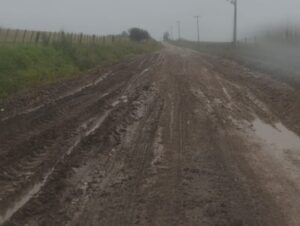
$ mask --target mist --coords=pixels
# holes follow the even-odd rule
[[[12,28],[52,31],[64,30],[70,32],[83,32],[89,34],[97,34],[101,35],[112,34],[117,34],[131,27],[140,27],[148,30],[154,38],[161,39],[163,32],[168,31],[173,34],[174,38],[177,38],[177,28],[176,21],[181,20],[181,30],[182,38],[192,40],[196,40],[196,22],[194,16],[200,15],[200,38],[204,41],[230,41],[232,36],[233,6],[226,0],[156,0],[149,1],[141,0],[28,0],[24,1],[16,0],[1,0],[0,17],[0,26]],[[238,0],[238,39],[251,36],[256,31],[264,27],[270,27],[290,22],[296,23],[300,23],[300,14],[298,13],[300,6],[300,2],[296,0]]]

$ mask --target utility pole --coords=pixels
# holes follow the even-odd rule
[[[178,40],[182,39],[181,38],[181,22],[179,21],[177,21],[178,31]]]
[[[170,33],[171,31],[170,35],[171,33],[171,39],[174,40],[173,27],[172,25],[170,28]]]
[[[233,24],[234,22],[233,29],[233,46],[236,47],[237,43],[237,0],[226,0],[229,1],[232,5],[233,3],[234,9],[234,19]]]
[[[199,43],[200,41],[200,34],[199,21],[200,16],[195,16],[195,17],[197,21],[197,36],[198,34],[197,38],[199,39],[197,39]]]
[[[234,9],[234,19],[233,24],[234,22],[233,29],[233,46],[236,47],[237,43],[237,0],[226,0],[229,1],[232,5],[233,3]]]
[[[235,48],[237,44],[237,0],[233,0],[232,2],[234,6],[234,24],[233,39],[233,44]]]

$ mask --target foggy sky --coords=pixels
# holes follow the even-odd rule
[[[131,27],[137,26],[148,30],[154,38],[161,39],[163,31],[170,31],[173,25],[173,32],[175,37],[177,37],[177,28],[176,21],[180,19],[182,26],[182,37],[193,40],[196,40],[196,21],[192,16],[199,15],[202,17],[200,21],[201,36],[201,40],[220,41],[227,41],[231,40],[232,34],[233,6],[225,0],[0,0],[1,5],[0,10],[0,26],[5,27],[56,31],[64,29],[69,32],[81,32],[93,34],[117,34]],[[300,0],[238,0],[239,8],[238,19],[239,38],[250,35],[253,31],[261,27],[275,25],[280,23],[295,22],[300,23]]]

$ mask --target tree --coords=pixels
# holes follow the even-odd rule
[[[120,36],[123,37],[128,37],[129,35],[127,31],[123,31]]]
[[[148,31],[138,28],[131,28],[129,31],[129,35],[130,39],[134,41],[139,42],[150,39],[151,37],[149,33],[148,32]]]
[[[170,40],[170,36],[169,32],[165,32],[163,36],[164,41],[169,41]]]

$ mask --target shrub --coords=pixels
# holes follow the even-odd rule
[[[138,28],[131,28],[129,31],[129,36],[132,41],[140,42],[146,40],[150,39],[151,37],[149,33],[148,32],[148,31]]]

